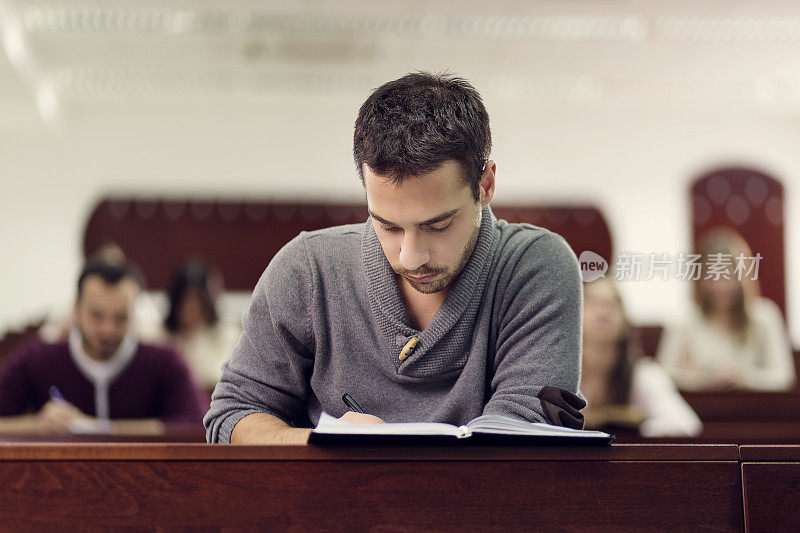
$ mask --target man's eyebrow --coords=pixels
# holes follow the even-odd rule
[[[457,208],[441,214],[426,220],[417,224],[419,226],[427,226],[438,223],[451,217],[455,215],[461,208]],[[398,225],[383,218],[374,213],[372,210],[368,210],[371,217],[381,223],[386,225],[393,226],[398,226]]]

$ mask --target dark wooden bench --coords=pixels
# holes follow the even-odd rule
[[[746,531],[753,532],[797,531],[800,521],[800,455],[800,446],[740,446],[740,453],[744,515],[744,523]]]
[[[386,448],[316,447],[312,446],[118,445],[0,445],[0,512],[4,526],[35,529],[72,528],[165,528],[274,530],[401,531],[496,531],[567,530],[586,531],[697,530],[740,531],[742,526],[742,497],[737,446],[666,446],[626,445],[596,448],[564,448],[451,446]]]

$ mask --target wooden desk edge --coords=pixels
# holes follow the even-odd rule
[[[754,461],[791,462],[800,462],[800,445],[741,445],[739,448],[741,462]]]
[[[736,445],[624,444],[607,447],[445,446],[387,446],[381,447],[329,446],[323,447],[311,445],[291,446],[251,446],[208,444],[131,443],[0,443],[0,461],[39,460],[78,461],[96,460],[111,461],[184,461],[188,460],[221,461],[275,460],[292,461],[448,461],[662,461],[739,461],[739,450]]]

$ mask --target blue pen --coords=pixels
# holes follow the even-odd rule
[[[58,388],[54,385],[53,385],[49,387],[49,394],[51,399],[58,401],[65,401],[65,399]]]

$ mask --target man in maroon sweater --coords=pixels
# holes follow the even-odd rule
[[[68,341],[57,344],[28,343],[11,355],[0,373],[0,433],[60,433],[104,430],[116,433],[139,434],[161,434],[169,422],[190,422],[200,424],[205,410],[198,391],[182,358],[171,350],[139,343],[129,332],[131,312],[139,288],[138,277],[128,265],[92,261],[83,269],[78,282],[78,295],[75,307],[75,327],[70,333]]]

